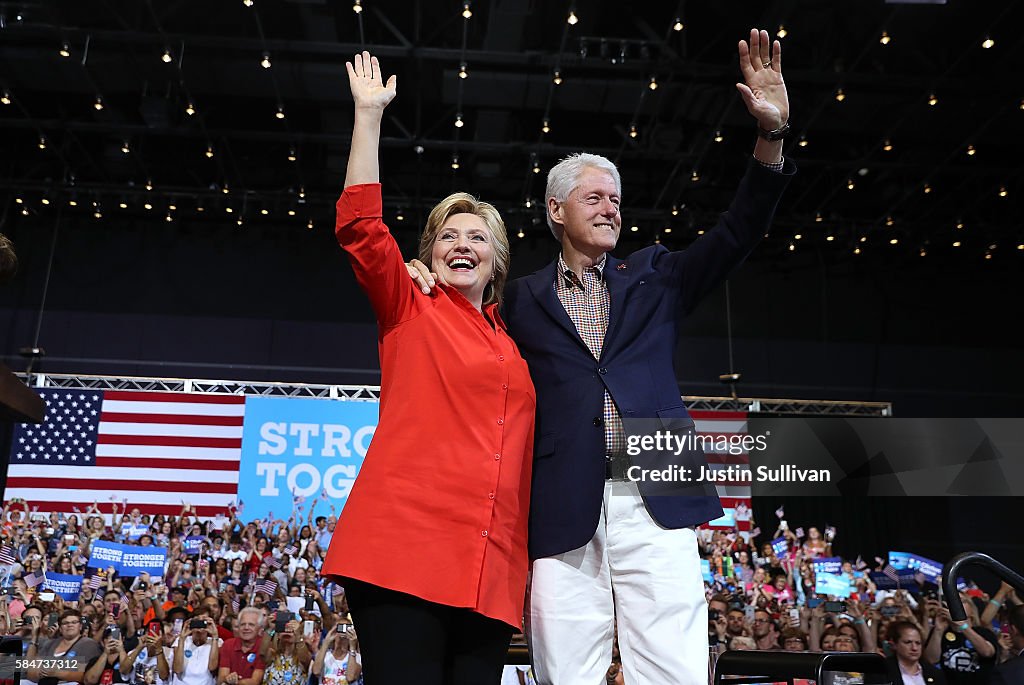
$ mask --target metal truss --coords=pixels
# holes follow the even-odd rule
[[[86,376],[67,374],[40,374],[31,374],[27,381],[30,386],[41,388],[58,388],[176,392],[336,399],[350,401],[375,401],[379,399],[380,386],[314,384],[249,381],[102,376]],[[707,411],[733,411],[811,415],[892,416],[892,403],[784,399],[683,396],[683,400],[688,410]]]

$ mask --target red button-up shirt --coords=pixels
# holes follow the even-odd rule
[[[380,184],[347,187],[337,203],[336,234],[374,308],[378,320],[381,373],[380,416],[369,450],[335,529],[323,569],[324,574],[347,576],[449,606],[465,607],[520,628],[528,566],[527,539],[535,399],[528,368],[493,304],[484,308],[493,325],[457,290],[440,284],[430,296],[422,294],[410,279],[398,245],[382,221]]]

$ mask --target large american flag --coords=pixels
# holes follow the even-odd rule
[[[194,505],[201,517],[224,513],[237,496],[245,396],[136,391],[60,389],[43,389],[38,391],[48,405],[45,424],[19,424],[14,432],[5,498],[22,497],[42,512],[82,510],[97,500],[103,506],[113,497],[148,514],[177,514],[184,501]]]
[[[725,514],[740,514],[733,526],[716,525],[716,521],[705,525],[707,527],[726,530],[734,528],[741,531],[749,531],[751,527],[750,518],[745,516],[751,512],[751,487],[747,482],[728,483],[715,483]],[[718,438],[718,436],[728,437],[736,434],[747,435],[747,413],[736,411],[704,411],[696,410],[689,412],[694,422],[697,433]],[[745,452],[738,454],[731,454],[726,451],[707,450],[706,456],[709,467],[712,471],[724,470],[730,466],[745,467],[749,468],[749,455]]]

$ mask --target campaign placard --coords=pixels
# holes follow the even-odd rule
[[[45,572],[43,587],[54,592],[66,601],[77,601],[81,592],[82,576],[61,574],[53,572]]]
[[[120,575],[124,577],[132,577],[137,576],[144,572],[155,577],[163,576],[167,555],[167,549],[161,547],[129,545],[100,540],[96,540],[90,544],[90,555],[86,565],[90,568],[106,569],[111,567]]]
[[[842,559],[839,557],[816,558],[812,563],[813,568],[815,573],[841,574],[842,566]]]
[[[771,546],[774,553],[779,560],[782,560],[788,558],[788,543],[785,537],[780,537],[771,541]]]
[[[849,597],[851,593],[848,579],[844,576],[828,573],[816,573],[815,578],[815,593],[819,595],[830,595],[838,597]]]

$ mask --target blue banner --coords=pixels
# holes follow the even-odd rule
[[[82,583],[82,576],[60,574],[48,571],[44,574],[45,576],[43,587],[54,592],[66,601],[78,601]]]
[[[711,527],[727,527],[731,528],[735,526],[735,521],[734,510],[731,508],[723,508],[723,515],[717,519],[710,521],[707,525]]]
[[[137,545],[128,545],[99,540],[95,540],[90,546],[90,556],[87,562],[87,567],[102,569],[112,568],[120,575],[124,577],[134,577],[143,572],[155,577],[163,577],[167,554],[167,549],[153,546],[141,547]]]
[[[815,593],[819,595],[829,595],[846,598],[850,596],[850,585],[847,577],[828,573],[816,573],[815,578]]]
[[[237,498],[245,504],[245,520],[271,518],[287,520],[294,507],[302,507],[301,518],[305,520],[314,497],[319,499],[313,516],[330,515],[332,506],[340,513],[361,465],[377,423],[378,402],[262,397],[247,397],[246,403]]]
[[[710,568],[710,561],[707,559],[700,559],[702,577],[706,583],[711,584],[713,581],[713,579]]]
[[[198,555],[200,552],[203,544],[207,539],[203,536],[187,536],[183,541],[182,545],[184,553],[191,556]]]
[[[941,563],[911,553],[909,561],[908,568],[920,573],[929,581],[938,585],[940,579],[943,567]]]
[[[911,554],[904,552],[900,552],[890,551],[888,555],[888,563],[896,569],[898,570],[905,569],[910,567],[910,562]]]
[[[788,558],[788,544],[785,537],[780,537],[771,541],[771,545],[774,553],[779,560],[783,560]]]
[[[839,574],[841,573],[842,565],[842,560],[840,557],[816,558],[812,563],[813,569],[816,574],[820,573]]]

